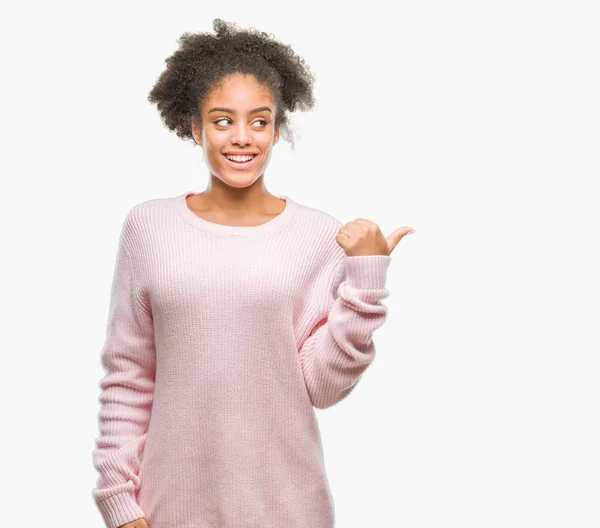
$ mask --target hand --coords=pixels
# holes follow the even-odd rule
[[[117,528],[148,528],[145,518],[142,518],[135,520],[119,527]]]
[[[389,256],[401,239],[407,234],[414,232],[412,228],[408,227],[398,228],[385,238],[379,227],[374,223],[366,219],[358,218],[341,227],[336,238],[337,243],[343,249],[347,256],[355,256],[384,255]]]

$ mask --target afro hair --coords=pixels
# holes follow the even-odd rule
[[[206,97],[231,74],[248,74],[254,76],[259,83],[269,89],[276,106],[275,127],[280,126],[280,135],[294,147],[293,135],[289,125],[288,112],[312,110],[315,104],[313,89],[315,77],[303,60],[295,54],[291,47],[275,40],[273,35],[253,29],[240,30],[237,25],[218,18],[213,20],[215,35],[208,33],[184,33],[178,38],[179,49],[165,60],[166,67],[148,95],[148,100],[156,105],[165,126],[176,133],[179,138],[193,140],[192,119],[202,124],[200,109]]]

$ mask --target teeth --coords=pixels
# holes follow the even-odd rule
[[[238,162],[244,162],[252,160],[255,157],[253,156],[238,156],[226,155],[226,157],[230,160]]]

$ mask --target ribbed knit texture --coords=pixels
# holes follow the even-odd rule
[[[100,356],[106,373],[100,383],[99,435],[92,457],[99,476],[92,495],[108,528],[115,528],[144,516],[150,528],[331,528],[335,526],[334,503],[325,470],[321,438],[314,408],[327,409],[350,394],[376,355],[372,332],[383,324],[387,316],[385,282],[391,257],[382,255],[347,257],[335,238],[342,224],[331,215],[281,196],[287,203],[283,213],[260,226],[227,226],[203,220],[187,207],[186,194],[151,200],[134,205],[124,219],[116,257],[105,343]]]

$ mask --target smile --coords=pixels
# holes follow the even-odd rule
[[[234,168],[239,169],[245,169],[251,166],[256,158],[258,157],[258,155],[254,155],[252,159],[248,161],[235,161],[228,158],[227,156],[223,155],[229,165]],[[244,157],[235,157],[238,159],[244,159]]]

